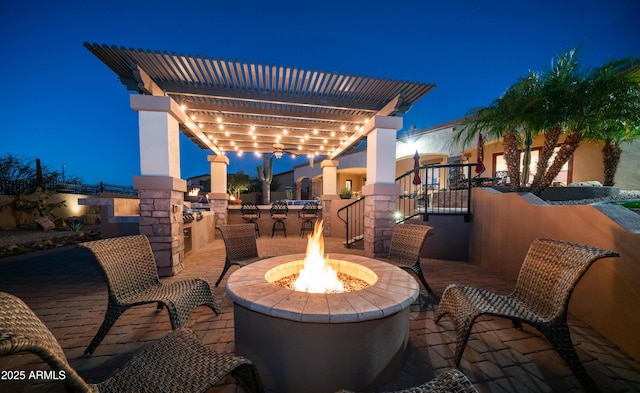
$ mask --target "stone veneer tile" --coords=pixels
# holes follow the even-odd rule
[[[328,294],[327,297],[329,311],[330,317],[330,322],[353,322],[353,316],[358,314],[356,311],[347,300],[348,293],[343,293],[339,294]]]
[[[272,304],[272,307],[270,311],[270,315],[277,317],[300,321],[304,309],[307,303],[310,294],[296,291],[287,291],[288,295],[278,302]]]
[[[353,292],[346,296],[345,298],[356,312],[357,314],[357,320],[361,321],[382,318],[384,315],[383,311],[373,304],[372,305],[371,301],[362,296],[359,292]]]
[[[306,294],[309,296],[303,313],[300,320],[303,322],[324,323],[330,322],[329,306],[328,305],[327,294]]]
[[[252,304],[261,305],[263,304],[259,301],[267,295],[280,289],[271,285],[270,286],[260,285],[252,285],[242,288],[242,295],[240,298],[237,294],[233,298],[234,302],[241,304],[246,307],[253,309],[251,306]]]
[[[361,291],[364,298],[368,300],[382,311],[384,316],[387,316],[395,313],[401,310],[401,307],[399,303],[395,301],[382,296],[376,292],[378,291],[371,290],[375,287],[370,287]]]

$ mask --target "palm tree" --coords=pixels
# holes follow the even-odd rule
[[[539,99],[538,76],[532,73],[528,77],[520,79],[488,107],[479,108],[468,113],[464,121],[465,126],[454,137],[455,142],[464,138],[464,143],[469,144],[477,135],[482,132],[502,140],[505,160],[512,190],[517,191],[527,184],[530,157],[530,150],[533,138],[531,125],[535,122],[537,109],[540,104]],[[519,147],[524,141],[525,151],[523,174],[521,185],[520,166],[520,151]]]
[[[468,145],[474,141],[480,133],[498,139],[502,139],[504,150],[504,155],[507,166],[508,175],[511,180],[511,190],[517,191],[519,184],[519,154],[518,147],[519,135],[510,121],[510,115],[499,98],[489,106],[475,109],[468,112],[463,121],[463,126],[453,137],[454,144],[462,140],[464,145]]]
[[[613,122],[603,123],[599,129],[587,136],[591,140],[604,142],[602,150],[604,186],[615,186],[615,176],[621,157],[623,150],[621,146],[624,143],[629,143],[640,138],[640,123],[631,124],[626,122],[611,121]],[[638,113],[640,113],[639,107]]]
[[[622,153],[621,143],[629,143],[640,138],[640,99],[636,98],[629,101],[638,105],[635,110],[632,110],[629,117],[624,121],[615,120],[611,121],[605,121],[597,127],[593,128],[589,138],[592,140],[605,142],[602,149],[604,186],[615,186],[615,176]],[[636,62],[632,63],[628,73],[630,78],[640,83],[640,64]],[[640,95],[637,83],[636,88],[631,90],[630,94]]]
[[[481,132],[501,138],[504,146],[504,157],[507,164],[512,190],[516,191],[526,187],[529,177],[530,150],[533,137],[542,132],[545,139],[539,157],[531,186],[531,192],[539,196],[550,184],[573,154],[584,138],[595,139],[605,142],[606,152],[614,157],[621,141],[619,133],[611,132],[611,125],[627,124],[632,131],[640,124],[640,103],[638,62],[630,59],[611,61],[602,66],[586,72],[580,73],[577,52],[575,48],[560,56],[554,66],[543,74],[533,72],[517,81],[498,99],[489,106],[471,111],[465,118],[465,127],[454,136],[454,142],[463,139],[467,144]],[[517,147],[523,142],[524,159],[520,178],[520,153]],[[625,137],[636,138],[634,132],[626,132]],[[553,162],[548,164],[555,152]],[[612,159],[611,164],[618,162]],[[564,140],[559,142],[563,134]]]
[[[638,124],[640,101],[640,86],[637,76],[627,71],[634,63],[633,59],[627,58],[608,62],[602,66],[587,72],[569,86],[565,86],[567,100],[566,105],[565,130],[566,136],[552,164],[548,167],[541,180],[532,191],[538,195],[548,187],[564,165],[571,157],[583,139],[596,139],[602,129],[603,124],[621,123],[626,124]],[[560,101],[555,105],[563,105]]]
[[[540,186],[549,165],[549,161],[552,157],[563,133],[567,122],[573,109],[575,101],[574,91],[580,78],[577,50],[571,50],[559,56],[553,68],[543,74],[540,81],[541,89],[540,93],[542,106],[537,114],[537,126],[541,129],[544,136],[544,142],[539,154],[534,177],[531,186],[531,192],[537,195],[541,194]]]

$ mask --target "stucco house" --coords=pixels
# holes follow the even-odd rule
[[[459,119],[419,130],[414,129],[398,134],[395,148],[396,166],[396,177],[414,169],[414,154],[418,152],[421,166],[425,165],[476,162],[476,145],[466,146],[452,143],[453,136],[460,128],[463,120]],[[556,179],[555,186],[566,186],[572,183],[595,181],[603,183],[604,179],[602,157],[601,153],[602,143],[583,141]],[[366,181],[366,147],[360,147],[339,158],[337,189],[350,185],[353,189],[355,198]],[[622,189],[640,189],[640,172],[636,169],[640,161],[640,141],[622,144],[623,152],[615,180],[615,187]],[[484,142],[484,160],[485,170],[482,177],[500,177],[505,175],[506,167],[503,156],[502,141],[489,139]],[[312,195],[322,195],[322,170],[318,162],[311,167],[305,163],[294,168],[294,177],[296,184],[310,178],[312,182]],[[532,151],[532,176],[535,171],[535,159],[544,141],[542,135],[533,140]]]

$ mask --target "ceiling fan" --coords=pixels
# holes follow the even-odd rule
[[[282,157],[284,153],[292,154],[294,154],[287,151],[289,150],[294,150],[289,148],[285,148],[283,144],[279,143],[275,143],[274,145],[273,143],[273,155],[278,159]]]

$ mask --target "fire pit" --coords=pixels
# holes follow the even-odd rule
[[[325,257],[325,262],[340,274],[347,274],[370,285],[362,290],[338,293],[312,293],[292,290],[277,286],[273,282],[299,272],[304,265],[306,254],[295,254],[266,259],[241,268],[229,277],[226,290],[234,304],[235,352],[250,359],[256,364],[266,388],[274,392],[334,392],[342,388],[361,391],[374,388],[388,381],[400,370],[406,359],[409,334],[409,306],[419,295],[419,285],[409,274],[394,266],[374,259],[354,255],[332,254]]]

